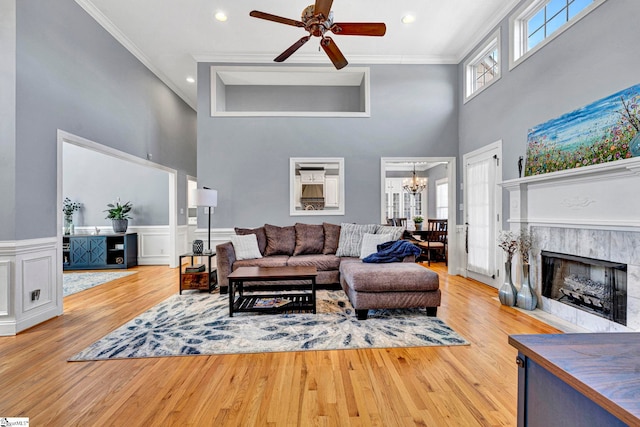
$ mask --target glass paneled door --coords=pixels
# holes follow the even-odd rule
[[[501,189],[497,184],[501,179],[501,171],[499,164],[501,153],[501,141],[467,154],[463,157],[464,167],[464,186],[467,253],[467,276],[497,288],[500,282],[499,277],[497,236],[500,229],[501,197],[502,193]]]

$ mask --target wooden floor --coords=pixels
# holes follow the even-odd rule
[[[30,417],[31,426],[286,426],[290,425],[351,426],[508,426],[516,424],[517,381],[516,350],[507,344],[509,334],[558,333],[555,329],[498,302],[496,290],[473,281],[446,274],[444,264],[431,264],[439,274],[443,296],[438,316],[471,342],[470,346],[328,351],[158,358],[69,363],[67,359],[125,322],[178,291],[178,270],[165,267],[137,267],[138,273],[64,298],[64,315],[12,337],[0,337],[0,417]]]

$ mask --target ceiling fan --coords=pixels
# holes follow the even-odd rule
[[[273,60],[277,62],[283,62],[308,41],[312,36],[321,37],[320,45],[337,69],[341,69],[346,66],[348,62],[331,37],[324,35],[328,30],[337,35],[383,36],[386,31],[385,23],[334,23],[331,8],[333,0],[316,0],[314,5],[310,5],[303,10],[300,21],[282,17],[254,10],[250,12],[250,16],[297,27],[301,27],[310,33],[296,42]]]

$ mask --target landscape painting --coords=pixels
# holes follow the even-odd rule
[[[529,130],[525,171],[525,176],[535,175],[630,158],[640,156],[640,83],[570,113],[536,126]]]

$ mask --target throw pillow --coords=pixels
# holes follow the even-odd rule
[[[378,252],[377,246],[383,243],[394,240],[392,234],[374,234],[366,233],[363,235],[360,259],[363,259],[370,255]]]
[[[264,227],[259,227],[254,229],[238,228],[236,226],[235,231],[236,235],[242,235],[255,234],[257,238],[258,245],[260,253],[264,255],[267,244],[265,231]]]
[[[267,224],[265,224],[264,229],[265,229],[267,244],[264,256],[277,255],[292,255],[294,251],[296,242],[295,230],[294,226],[281,227]]]
[[[366,233],[374,234],[377,228],[377,224],[358,224],[342,223],[341,228],[338,248],[335,254],[340,257],[360,257],[363,235]]]
[[[341,227],[338,225],[327,223],[323,223],[324,235],[324,245],[322,253],[325,254],[335,254],[338,248]]]
[[[263,258],[259,250],[257,236],[254,234],[248,234],[246,235],[236,235],[230,237],[232,243],[234,247],[236,258],[238,260],[252,259]]]
[[[393,238],[390,240],[398,240],[402,237],[405,230],[405,228],[401,226],[396,226],[378,225],[376,232],[376,234],[392,234]]]
[[[324,246],[324,229],[322,225],[315,225],[296,223],[294,227],[296,239],[295,247],[293,255],[312,254],[321,254]]]

